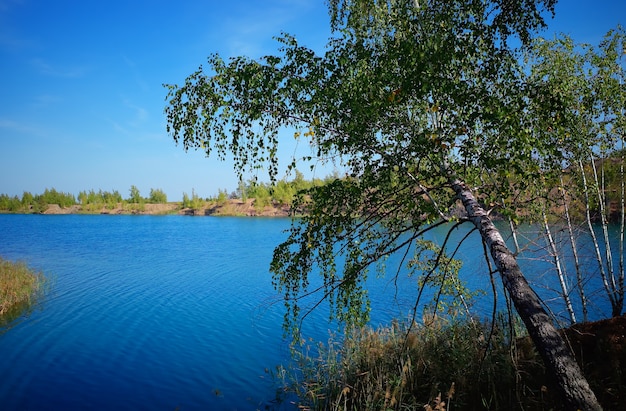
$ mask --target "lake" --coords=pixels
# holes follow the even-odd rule
[[[289,219],[218,217],[71,215],[0,215],[0,256],[9,260],[21,260],[51,278],[51,288],[42,304],[31,313],[0,332],[0,376],[0,409],[5,410],[238,410],[289,409],[289,403],[277,404],[274,400],[276,386],[266,370],[289,361],[289,347],[281,328],[284,309],[280,297],[272,287],[268,269],[274,247],[287,237],[284,231],[290,224]],[[395,317],[406,315],[415,294],[415,278],[396,281],[371,274],[367,284],[372,291],[372,325],[383,324]],[[480,244],[470,240],[458,252],[467,261],[461,273],[476,287],[489,288],[489,282]],[[329,328],[327,307],[323,306],[305,321],[304,333],[315,340],[327,340]],[[548,269],[531,260],[523,263],[537,281],[547,286],[551,280],[543,279]],[[488,297],[475,308],[481,316],[492,312]],[[597,319],[606,315],[606,303],[595,303],[593,314]],[[460,230],[453,235],[460,240],[466,231]],[[388,266],[393,267],[397,260],[390,259]]]

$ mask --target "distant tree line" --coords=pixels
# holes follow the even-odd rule
[[[273,205],[291,205],[299,192],[303,192],[317,186],[322,186],[331,181],[340,177],[336,173],[323,179],[315,178],[311,180],[306,180],[301,172],[296,169],[294,178],[290,181],[283,179],[279,180],[272,184],[263,183],[253,179],[245,183],[241,181],[235,195],[245,201],[250,198],[255,198],[255,205],[261,207]]]
[[[44,211],[49,204],[57,204],[62,207],[68,207],[76,204],[76,199],[73,194],[69,193],[60,192],[53,189],[46,189],[43,194],[34,195],[29,192],[24,192],[21,198],[17,196],[10,197],[6,194],[0,194],[0,210],[14,212],[26,211],[39,212]]]
[[[143,197],[136,186],[132,185],[129,190],[129,196],[125,199],[118,190],[108,191],[98,190],[80,191],[77,197],[70,193],[60,192],[53,188],[45,189],[44,193],[35,195],[25,191],[21,197],[4,194],[0,194],[0,211],[9,212],[31,212],[36,213],[45,211],[49,205],[56,204],[64,208],[79,205],[86,211],[91,211],[103,208],[112,209],[120,205],[166,204],[168,201],[166,193],[161,189],[152,188],[148,197]],[[202,198],[192,189],[191,195],[183,191],[182,208],[200,209],[213,202],[222,205],[232,199],[240,199],[245,202],[253,198],[255,207],[261,208],[274,205],[279,206],[291,206],[298,193],[316,186],[321,186],[340,177],[337,172],[328,176],[323,179],[317,178],[306,180],[301,172],[296,169],[294,178],[290,180],[285,178],[274,183],[265,183],[253,178],[247,181],[241,181],[236,190],[229,193],[227,189],[219,189],[217,195],[212,197]]]
[[[10,196],[6,194],[0,194],[0,210],[11,212],[31,212],[36,213],[45,211],[49,205],[54,204],[64,208],[70,207],[76,205],[80,205],[88,209],[93,209],[105,207],[111,209],[116,207],[120,204],[143,204],[148,203],[159,204],[163,204],[167,203],[167,196],[163,190],[151,188],[149,197],[142,197],[138,188],[133,185],[130,189],[130,196],[125,200],[117,190],[109,191],[98,190],[80,191],[77,197],[70,193],[60,192],[53,188],[49,189],[45,189],[44,193],[35,195],[26,191],[20,196]]]
[[[337,171],[323,179],[315,178],[307,181],[299,170],[295,170],[295,175],[291,181],[285,178],[272,183],[259,182],[256,178],[252,178],[247,181],[240,181],[237,189],[229,194],[226,189],[219,189],[216,197],[201,198],[193,189],[191,195],[183,191],[183,196],[182,207],[198,210],[204,208],[209,203],[215,203],[218,205],[224,205],[228,200],[239,199],[244,202],[253,199],[255,207],[261,209],[268,206],[291,206],[299,193],[312,188],[322,186],[341,177]]]

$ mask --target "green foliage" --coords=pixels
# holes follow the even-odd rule
[[[216,200],[218,205],[225,205],[229,198],[227,190],[218,189],[218,195]]]
[[[217,55],[210,56],[207,72],[201,67],[180,86],[168,85],[167,130],[185,149],[198,148],[222,158],[232,153],[238,173],[266,168],[273,183],[278,173],[278,136],[281,129],[295,130],[294,138],[305,140],[312,154],[291,161],[291,169],[300,161],[341,161],[347,177],[299,192],[291,208],[306,208],[309,214],[293,222],[288,239],[275,249],[271,267],[275,287],[283,294],[287,313],[284,325],[297,336],[303,300],[313,307],[328,299],[331,316],[350,326],[363,324],[368,320],[369,300],[364,284],[370,270],[396,274],[426,269],[435,276],[423,277],[422,287],[432,278],[446,294],[458,284],[446,273],[455,269],[453,259],[458,246],[440,245],[441,258],[436,258],[432,267],[416,263],[431,246],[423,241],[425,233],[448,222],[472,222],[501,274],[504,284],[557,384],[567,408],[600,409],[585,379],[531,288],[486,210],[493,207],[512,218],[520,216],[520,203],[547,193],[536,190],[536,185],[557,180],[572,148],[551,130],[574,131],[575,110],[585,111],[576,94],[560,87],[568,82],[556,81],[521,63],[519,53],[529,51],[535,31],[544,25],[542,11],[554,11],[555,0],[501,1],[334,0],[329,2],[334,33],[322,56],[299,44],[293,36],[282,34],[280,52],[255,61],[241,56],[225,61]],[[593,120],[600,150],[607,150],[623,115],[621,75],[612,75],[615,64],[595,64],[593,94],[591,116],[580,116],[582,122]],[[402,257],[399,266],[388,270],[383,261],[394,253]],[[607,57],[612,50],[624,51],[608,40],[601,48]],[[610,84],[620,97],[611,100],[603,84]],[[310,275],[320,273],[322,284],[311,285]]]
[[[22,204],[18,196],[11,197],[6,194],[0,194],[0,210],[5,210],[11,212],[16,212],[22,209]]]
[[[238,184],[237,193],[243,202],[246,202],[248,198],[248,196],[245,182],[244,181],[240,179],[239,183]]]
[[[290,181],[286,178],[268,184],[259,182],[255,179],[249,180],[248,182],[240,181],[238,187],[237,194],[245,203],[249,197],[255,199],[255,205],[259,210],[272,205],[289,206],[293,204],[294,200],[298,195],[305,194],[307,190],[326,183],[320,179],[306,180],[301,172],[296,169],[294,178]],[[330,177],[326,181],[333,181]]]
[[[90,212],[96,212],[103,208],[114,209],[120,205],[124,205],[124,201],[121,194],[117,190],[109,191],[98,190],[80,191],[77,197],[70,193],[64,193],[53,188],[49,189],[45,189],[44,193],[34,195],[29,192],[24,192],[21,199],[17,196],[11,197],[5,194],[0,194],[0,210],[12,212],[43,212],[51,204],[56,204],[61,207],[65,208],[78,204],[82,206],[83,211]],[[163,204],[167,203],[167,195],[160,189],[151,189],[149,201],[156,204]],[[141,197],[138,189],[134,185],[131,188],[131,203],[141,205],[147,200]],[[136,207],[137,210],[143,210],[143,207]]]
[[[433,226],[449,218],[456,206],[455,194],[449,189],[452,176],[460,175],[471,185],[480,184],[487,198],[509,198],[540,173],[536,155],[558,156],[558,149],[531,131],[535,121],[526,108],[531,97],[524,83],[526,73],[506,39],[516,35],[527,45],[533,31],[544,23],[539,14],[542,5],[551,11],[554,1],[506,3],[491,1],[380,2],[379,1],[331,1],[332,22],[336,37],[331,39],[324,55],[319,56],[286,33],[279,38],[281,53],[255,61],[240,56],[226,62],[217,55],[210,56],[208,71],[201,69],[190,75],[182,86],[168,85],[167,130],[185,149],[194,148],[222,157],[233,154],[237,172],[266,168],[274,182],[278,169],[278,131],[284,128],[296,129],[294,138],[305,140],[312,148],[311,156],[293,160],[292,168],[300,161],[341,158],[348,176],[321,186],[305,187],[299,190],[291,208],[306,208],[311,214],[294,222],[288,240],[276,249],[271,267],[276,288],[283,293],[288,310],[287,327],[297,326],[300,316],[299,297],[309,293],[309,274],[319,270],[324,282],[319,297],[330,301],[334,318],[356,324],[366,321],[369,308],[367,292],[363,287],[368,271],[393,252],[418,256],[425,244],[415,241]],[[278,201],[286,201],[286,185],[278,185],[273,189]],[[266,197],[264,186],[256,184],[258,205]],[[492,176],[485,185],[484,175]]]
[[[135,213],[140,213],[145,211],[146,209],[146,205],[145,201],[143,201],[139,203],[130,203],[124,202],[123,205],[123,209],[134,214]]]
[[[281,205],[291,205],[292,202],[297,192],[295,188],[284,180],[279,180],[274,186],[272,190],[272,199]]]
[[[623,28],[619,27],[608,32],[603,41],[596,48],[586,44],[575,44],[571,38],[566,36],[553,40],[538,39],[525,58],[531,69],[528,82],[533,98],[530,107],[533,111],[536,121],[533,133],[540,135],[551,147],[558,147],[559,152],[551,152],[557,156],[540,158],[544,167],[560,171],[564,168],[574,167],[580,159],[587,163],[592,159],[606,156],[623,138],[626,128],[623,110],[626,94],[623,85],[626,80],[626,70],[623,64],[623,58],[626,42],[626,33]]]
[[[150,195],[148,201],[149,203],[156,204],[166,204],[167,202],[167,196],[163,190],[159,189],[151,189],[150,191]]]
[[[442,252],[442,248],[431,241],[421,240],[416,240],[420,245],[419,250],[409,262],[409,267],[419,272],[418,281],[419,289],[431,288],[435,290],[432,300],[424,305],[424,310],[431,316],[441,316],[445,318],[456,318],[463,315],[471,316],[470,307],[475,296],[484,294],[483,290],[469,290],[458,274],[462,266],[462,261],[451,258]]]
[[[558,82],[549,82],[521,63],[519,51],[528,51],[534,31],[543,25],[542,8],[553,11],[554,1],[412,1],[338,0],[330,2],[333,37],[320,57],[285,33],[278,40],[282,45],[280,53],[254,61],[240,56],[226,62],[217,55],[209,57],[209,70],[200,69],[188,77],[182,86],[168,85],[167,130],[185,149],[199,148],[222,157],[232,153],[238,172],[266,168],[273,182],[278,172],[277,146],[280,129],[295,129],[295,139],[304,139],[312,149],[311,155],[291,162],[292,169],[300,161],[340,159],[347,172],[346,178],[299,192],[291,208],[307,207],[308,215],[293,222],[288,239],[275,249],[271,265],[274,286],[283,295],[286,308],[285,327],[297,337],[301,320],[308,314],[301,307],[316,307],[326,299],[332,316],[349,327],[367,322],[370,306],[365,282],[370,270],[394,275],[428,270],[419,287],[435,282],[444,296],[459,285],[448,272],[455,272],[454,256],[458,248],[444,243],[431,267],[420,260],[432,245],[423,241],[425,233],[448,222],[470,222],[477,228],[513,300],[558,385],[567,408],[600,409],[595,396],[531,288],[485,208],[496,207],[511,218],[518,216],[518,201],[532,201],[537,184],[553,181],[560,173],[568,150],[551,131],[571,109],[569,93],[559,94]],[[394,253],[402,257],[398,266],[388,270],[383,261]],[[611,117],[599,134],[610,135],[615,119]],[[320,273],[322,284],[311,285],[310,275]],[[604,69],[598,71],[598,78],[613,78]],[[512,37],[521,40],[519,49],[512,48]]]
[[[50,204],[57,204],[61,207],[69,207],[76,204],[76,200],[73,194],[67,193],[58,192],[54,188],[50,189],[45,189],[44,193],[34,199],[43,206],[46,206]]]
[[[593,239],[598,267],[614,316],[622,314],[625,293],[622,285],[624,281],[623,258],[621,250],[616,257],[620,259],[620,271],[615,273],[608,233],[608,221],[619,221],[623,232],[624,184],[624,164],[623,151],[626,133],[626,118],[623,113],[626,102],[626,67],[624,63],[626,52],[626,32],[621,26],[608,32],[599,46],[576,45],[567,35],[553,40],[538,39],[527,55],[531,70],[528,83],[534,94],[529,109],[534,113],[536,121],[533,132],[551,146],[557,148],[548,156],[539,156],[537,160],[542,170],[541,176],[534,179],[533,197],[543,199],[532,204],[543,204],[543,210],[527,209],[526,218],[537,218],[537,212],[548,212],[552,221],[562,219],[569,222],[562,212],[568,206],[571,215],[588,222],[587,232]],[[593,232],[593,221],[599,222],[605,241],[599,242]],[[578,271],[579,293],[582,297],[582,275]],[[623,236],[620,240],[620,250],[623,245]]]
[[[22,201],[21,199],[22,204],[24,207],[28,207],[34,205],[36,201],[35,202],[35,197],[29,192],[24,192],[22,196]]]
[[[129,191],[130,191],[130,197],[128,198],[128,202],[131,203],[136,204],[140,204],[144,202],[144,199],[141,197],[139,189],[134,185],[132,185]]]
[[[112,209],[118,206],[118,204],[123,203],[124,201],[120,193],[116,190],[111,192],[99,190],[96,193],[93,189],[88,192],[84,191],[79,192],[78,199],[80,203],[85,211],[96,211],[105,207],[109,209]]]
[[[199,210],[204,206],[205,202],[196,194],[194,189],[192,189],[192,194],[191,199],[186,192],[183,193],[183,199],[182,206],[183,208],[187,208],[195,210]]]
[[[270,190],[266,184],[253,182],[247,187],[247,196],[250,198],[254,198],[254,205],[257,210],[261,210],[266,207],[271,205],[272,201],[270,193]]]
[[[20,200],[17,196],[11,197],[5,194],[0,194],[0,210],[3,210],[11,212],[32,212],[36,213],[45,211],[49,204],[55,204],[61,207],[66,208],[76,204],[76,199],[73,194],[67,193],[59,192],[53,188],[49,189],[46,188],[43,194],[34,195],[29,192],[24,192]]]

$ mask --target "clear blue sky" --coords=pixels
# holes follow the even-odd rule
[[[161,0],[0,0],[0,193],[21,196],[25,190],[37,195],[49,187],[75,194],[82,190],[118,190],[126,199],[131,185],[136,185],[145,197],[153,187],[163,189],[173,202],[193,189],[202,197],[215,195],[219,189],[235,190],[238,181],[230,163],[223,163],[193,151],[186,153],[165,132],[164,108],[166,91],[162,83],[180,83],[215,51],[226,57],[240,55],[255,57],[275,52],[278,44],[271,38],[285,31],[295,35],[302,44],[321,51],[329,36],[327,9],[323,0],[192,0],[167,1]],[[561,0],[557,8],[557,14],[544,36],[553,36],[555,32],[565,32],[579,42],[597,43],[609,29],[626,22],[626,0]],[[316,170],[316,176],[324,177],[333,170],[327,165]],[[293,138],[281,150],[288,155],[294,151]]]

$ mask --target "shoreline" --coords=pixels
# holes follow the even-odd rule
[[[208,202],[198,209],[182,208],[182,202],[174,202],[163,204],[142,203],[144,204],[119,203],[114,207],[103,205],[73,205],[69,207],[62,207],[57,204],[49,204],[43,212],[21,212],[0,211],[4,214],[32,214],[55,215],[83,214],[90,215],[177,215],[200,216],[234,216],[257,217],[290,217],[290,205],[274,205],[262,207],[256,207],[253,199],[249,199],[245,202],[237,199],[231,199],[221,203],[215,202]]]

